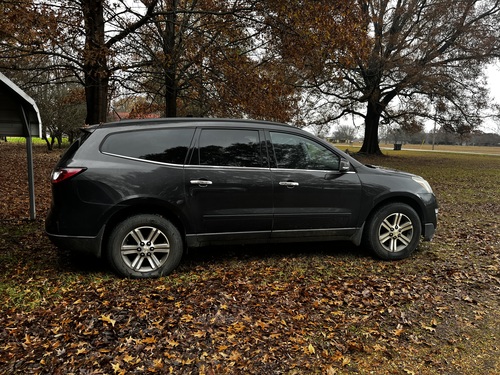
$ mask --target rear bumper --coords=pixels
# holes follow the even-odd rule
[[[91,225],[96,225],[95,220],[90,220],[74,214],[74,211],[70,211],[66,209],[66,205],[60,205],[64,210],[56,209],[52,204],[45,221],[45,231],[51,242],[60,249],[68,250],[72,252],[76,252],[89,254],[100,257],[102,252],[101,247],[105,227],[103,225],[97,233],[97,228],[91,228]]]
[[[60,235],[54,234],[47,232],[46,233],[49,238],[54,245],[61,249],[66,249],[77,252],[82,253],[91,254],[97,257],[101,257],[102,253],[102,239],[104,230],[100,230],[102,231],[95,237],[83,236],[70,236]]]

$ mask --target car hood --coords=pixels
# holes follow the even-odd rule
[[[378,173],[393,176],[405,177],[407,178],[418,177],[417,175],[410,173],[394,169],[387,168],[385,167],[366,164],[365,167],[366,167],[377,172]]]

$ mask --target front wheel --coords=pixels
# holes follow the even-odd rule
[[[365,235],[365,239],[368,245],[374,252],[378,256],[383,259],[390,260],[397,260],[409,257],[414,251],[419,244],[421,233],[421,221],[414,209],[406,204],[400,203],[393,203],[378,209],[370,219]]]
[[[137,278],[149,278],[158,277],[170,274],[178,265],[181,259],[183,250],[183,244],[181,236],[177,228],[170,222],[161,216],[144,214],[131,217],[118,224],[113,230],[109,239],[107,253],[108,259],[113,268],[122,276]]]

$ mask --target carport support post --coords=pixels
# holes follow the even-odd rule
[[[33,159],[32,142],[30,122],[23,105],[21,105],[21,112],[23,117],[23,121],[25,128],[25,133],[27,156],[27,166],[29,191],[30,207],[30,220],[36,220],[35,199],[34,176]]]
[[[29,187],[30,205],[30,220],[36,220],[35,199],[34,176],[33,160],[32,145],[32,137],[27,135],[26,140],[27,157],[28,173],[28,183]]]

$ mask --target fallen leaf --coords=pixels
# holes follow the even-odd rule
[[[315,354],[315,349],[312,344],[309,344],[308,349],[309,353],[311,354]]]
[[[435,332],[436,330],[436,329],[430,326],[428,326],[422,323],[421,325],[424,329],[429,331],[430,332]]]
[[[113,319],[109,316],[111,315],[101,315],[100,320],[110,324],[114,327],[116,322],[117,321]]]

